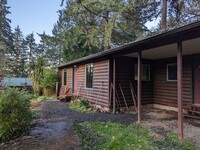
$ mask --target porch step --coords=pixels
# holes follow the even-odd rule
[[[196,115],[193,115],[185,114],[184,117],[189,118],[197,119],[200,120],[200,116]]]

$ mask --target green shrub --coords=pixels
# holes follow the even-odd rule
[[[45,70],[44,71],[44,77],[43,77],[41,85],[44,91],[44,95],[46,96],[50,96],[54,94],[55,92],[56,85],[57,79],[57,73],[53,70],[47,69]]]
[[[32,114],[30,108],[30,103],[31,95],[29,95],[24,91],[19,91],[18,89],[14,88],[5,88],[0,95],[0,142],[3,142],[8,140],[14,137],[18,136],[24,132],[28,129],[29,129],[32,119]]]
[[[45,61],[43,57],[38,57],[37,59],[30,62],[29,67],[29,78],[31,79],[33,86],[33,90],[36,95],[41,96],[43,94],[43,90],[41,86],[41,83],[43,79],[44,73]]]
[[[89,104],[88,100],[83,100],[85,99],[79,100],[81,99],[76,99],[74,100],[69,103],[69,107],[72,109],[73,109],[77,111],[83,112],[87,112],[88,108],[89,108]]]

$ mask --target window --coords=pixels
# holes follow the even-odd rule
[[[93,64],[88,64],[86,65],[85,66],[85,88],[93,88]]]
[[[142,64],[142,69],[141,70],[142,74],[141,77],[143,81],[150,81],[150,65],[144,64]],[[138,66],[136,63],[134,66],[134,79],[137,80],[138,80]]]
[[[67,85],[67,71],[68,70],[64,69],[63,74],[63,85]]]
[[[177,81],[177,64],[167,64],[167,81]]]

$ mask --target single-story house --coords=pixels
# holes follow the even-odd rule
[[[134,104],[132,92],[135,92],[138,109],[138,122],[141,122],[141,105],[145,105],[150,104],[156,107],[158,106],[164,108],[178,111],[178,117],[179,135],[181,139],[183,136],[183,112],[190,111],[195,107],[195,111],[199,111],[200,99],[200,21],[199,21],[177,28],[166,31],[154,36],[148,37],[120,47],[115,48],[72,61],[57,67],[61,78],[61,83],[60,90],[62,91],[67,86],[72,88],[72,93],[78,94],[78,96],[88,99],[91,103],[103,106],[115,112],[118,105],[122,106],[133,106]]]
[[[5,77],[1,82],[2,83],[2,87],[16,87],[22,89],[29,90],[27,91],[32,91],[32,83],[29,78],[14,78],[16,77],[9,78]]]

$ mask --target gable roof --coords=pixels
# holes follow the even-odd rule
[[[62,68],[68,66],[77,64],[82,63],[87,61],[91,61],[96,59],[112,55],[122,54],[126,54],[130,52],[135,52],[144,50],[169,44],[174,43],[179,41],[183,41],[195,38],[200,37],[200,21],[198,21],[181,27],[175,28],[171,30],[162,32],[162,33],[149,37],[141,39],[125,45],[118,47],[114,48],[104,51],[94,54],[74,60],[58,66],[58,68]]]
[[[32,83],[29,78],[4,78],[2,81],[2,85],[4,86],[19,87],[28,86],[32,86]]]

